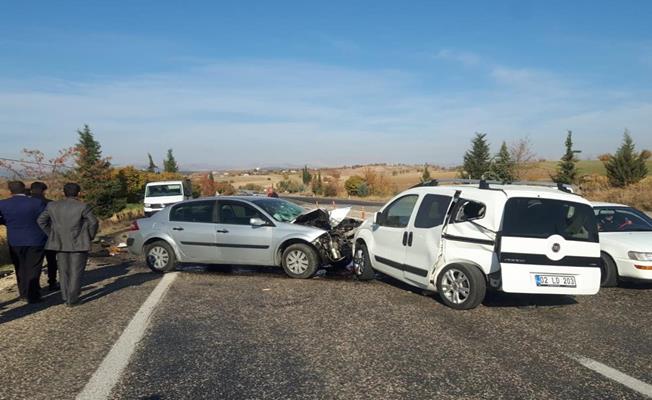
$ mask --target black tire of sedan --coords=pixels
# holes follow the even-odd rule
[[[311,278],[317,271],[319,266],[319,258],[315,250],[310,245],[301,243],[297,243],[289,246],[285,249],[282,255],[282,265],[286,274],[292,278],[301,279]]]
[[[455,264],[445,267],[438,276],[437,285],[437,290],[443,302],[449,307],[460,310],[466,310],[475,308],[484,300],[486,292],[486,280],[484,274],[476,267],[463,264]]]
[[[614,287],[618,285],[618,275],[617,268],[613,260],[609,255],[605,253],[601,253],[601,287]]]
[[[368,250],[364,243],[360,243],[356,249],[356,253],[354,257],[354,268],[355,274],[358,280],[363,281],[369,281],[374,279],[375,275],[374,271],[372,267]]]
[[[174,251],[169,244],[163,241],[157,241],[149,244],[145,247],[145,258],[147,266],[154,272],[159,273],[166,273],[174,270],[176,266],[176,259]]]

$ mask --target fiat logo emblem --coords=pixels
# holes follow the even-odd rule
[[[559,243],[555,243],[554,245],[553,243],[552,250],[553,252],[558,253],[560,251],[561,247]]]

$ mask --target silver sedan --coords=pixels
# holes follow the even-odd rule
[[[350,237],[359,224],[356,220],[333,221],[328,218],[328,213],[322,210],[314,210],[310,212],[290,202],[277,198],[255,197],[219,197],[184,201],[168,207],[150,217],[137,220],[132,226],[127,243],[130,253],[144,257],[152,271],[163,273],[173,270],[178,263],[282,266],[289,277],[311,278],[322,265],[345,265],[351,261]]]

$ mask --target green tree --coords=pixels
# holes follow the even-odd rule
[[[305,165],[302,171],[302,180],[304,185],[306,185],[310,184],[312,179],[312,175],[309,171],[307,165]]]
[[[431,181],[431,176],[428,168],[428,164],[426,162],[421,178],[421,182],[427,182]]]
[[[577,182],[579,172],[576,165],[578,161],[577,157],[575,155],[581,152],[573,149],[572,133],[569,129],[565,143],[565,152],[558,164],[556,175],[552,176],[553,181],[557,183],[568,184],[572,184]]]
[[[164,171],[166,172],[175,173],[179,171],[179,168],[177,163],[174,157],[172,149],[168,149],[166,158],[164,161]]]
[[[158,170],[158,166],[156,166],[150,153],[148,153],[148,164],[147,171],[151,173],[154,173]]]
[[[348,195],[353,196],[355,196],[359,194],[359,187],[366,181],[362,177],[357,175],[353,175],[346,180],[344,184],[344,187]]]
[[[323,194],[323,183],[321,173],[321,171],[318,171],[317,175],[312,179],[312,192],[317,195],[319,195]]]
[[[634,143],[630,135],[628,130],[624,130],[623,141],[621,145],[614,155],[608,155],[604,163],[609,181],[612,186],[619,187],[624,187],[638,182],[647,176],[648,170],[646,165],[646,161],[650,156],[650,152],[646,150],[637,153],[635,149]]]
[[[488,171],[490,167],[490,150],[486,138],[486,134],[476,133],[474,138],[472,140],[472,147],[465,153],[463,167],[462,178],[478,179],[482,179],[483,177]]]
[[[100,142],[96,140],[88,125],[84,125],[83,130],[78,130],[79,140],[76,148],[75,167],[71,174],[70,178],[74,180],[81,186],[84,200],[92,206],[95,214],[101,218],[106,218],[123,209],[126,205],[125,191],[119,179],[114,176],[112,167],[108,159],[102,157]]]
[[[512,183],[515,179],[515,164],[512,158],[506,143],[503,142],[498,153],[492,161],[488,175],[489,178],[507,183]]]

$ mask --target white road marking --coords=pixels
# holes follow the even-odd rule
[[[652,397],[652,385],[646,383],[623,373],[602,363],[586,357],[576,355],[576,356],[571,357],[584,366],[602,375],[623,385],[648,397]]]
[[[97,400],[108,399],[114,386],[115,386],[127,365],[138,343],[142,338],[155,308],[163,297],[177,276],[179,272],[172,272],[164,275],[152,292],[139,309],[84,388],[76,398],[80,400]]]

